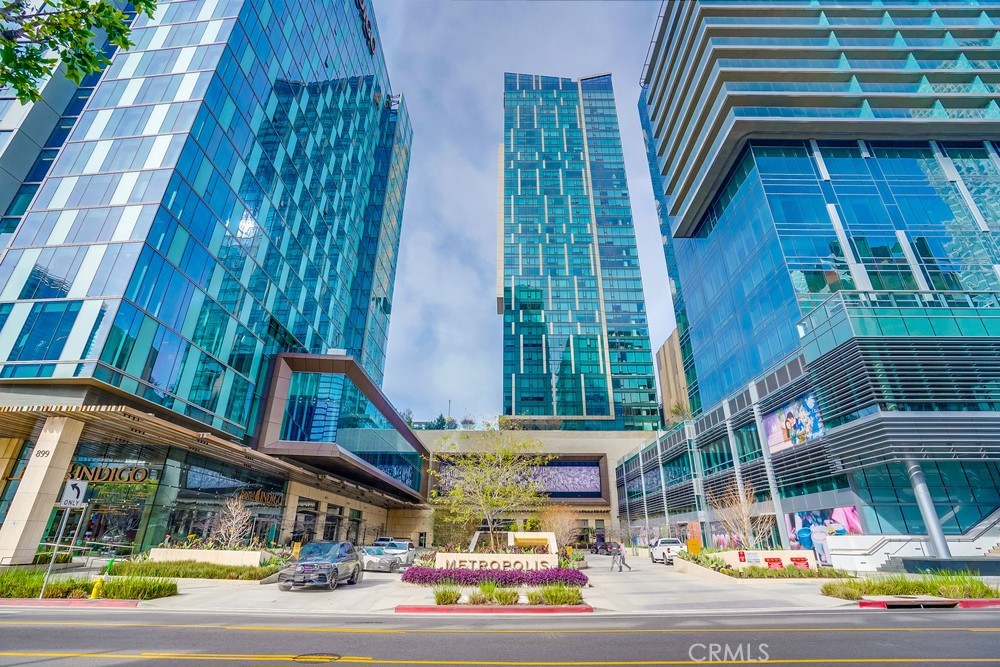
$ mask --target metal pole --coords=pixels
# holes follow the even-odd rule
[[[919,509],[925,524],[934,554],[937,558],[946,559],[951,559],[952,555],[946,539],[923,472],[919,462],[913,459],[906,459],[904,463],[906,467]]]
[[[69,515],[69,508],[64,509],[59,529],[45,576],[43,579],[43,584],[39,595],[39,599],[43,599],[46,586],[58,553],[59,546],[61,542]]]

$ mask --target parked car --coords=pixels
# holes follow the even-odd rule
[[[620,544],[613,542],[596,542],[591,548],[591,553],[599,555],[612,555],[620,553]]]
[[[401,566],[411,566],[416,556],[416,550],[412,542],[408,541],[392,541],[379,546],[389,555],[398,557],[400,561]]]
[[[372,546],[380,547],[384,547],[388,543],[395,541],[393,537],[380,536],[374,541]]]
[[[293,587],[322,586],[334,590],[339,583],[357,584],[362,580],[364,572],[361,559],[357,549],[349,542],[318,541],[309,543],[302,547],[297,561],[290,563],[278,573],[278,588],[283,591],[290,591]]]
[[[649,552],[651,562],[662,562],[666,564],[672,565],[675,557],[678,552],[683,550],[686,551],[686,548],[680,540],[675,538],[660,538],[651,545]]]
[[[396,572],[400,566],[400,561],[399,557],[387,554],[383,547],[377,546],[370,546],[360,548],[360,553],[363,569],[368,570],[390,572]]]

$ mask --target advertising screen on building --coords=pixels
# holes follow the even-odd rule
[[[813,550],[820,565],[832,565],[827,544],[827,536],[834,535],[863,534],[858,511],[854,505],[827,509],[811,510],[785,514],[785,521],[792,549]]]
[[[768,449],[773,453],[801,444],[825,434],[825,430],[815,395],[810,393],[783,406],[779,410],[765,415],[763,420],[767,438]]]

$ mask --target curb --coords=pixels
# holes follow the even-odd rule
[[[938,610],[943,609],[953,609],[957,608],[968,609],[1000,608],[1000,599],[963,599],[961,600],[946,600],[932,603],[928,602],[915,601],[911,602],[901,601],[862,600],[858,602],[858,607],[862,609],[930,609]]]
[[[89,607],[122,608],[135,608],[139,605],[139,600],[115,600],[99,599],[95,600],[85,599],[25,599],[14,598],[10,599],[0,599],[0,606],[39,607]]]
[[[424,613],[443,614],[551,614],[574,613],[594,613],[594,608],[589,605],[541,606],[483,606],[461,605],[400,605],[395,608],[395,613],[418,614]]]

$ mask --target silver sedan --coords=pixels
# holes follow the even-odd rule
[[[382,547],[369,546],[363,547],[359,550],[364,570],[374,571],[395,572],[399,570],[400,564],[400,559],[396,556],[388,554]]]

